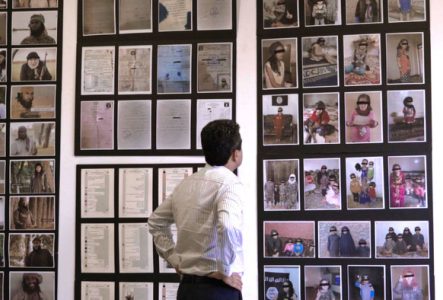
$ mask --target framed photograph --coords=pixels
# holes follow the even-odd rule
[[[38,197],[34,196],[26,196],[18,197],[14,196],[9,198],[9,230],[55,230],[55,212],[56,208],[55,203],[55,197],[53,196]]]
[[[55,159],[43,159],[41,160],[10,160],[10,194],[50,194],[55,193]]]
[[[303,140],[305,145],[324,144],[340,144],[340,116],[339,93],[313,93],[311,94],[303,94]]]
[[[371,221],[318,221],[318,232],[319,258],[371,258]]]
[[[54,268],[54,247],[55,243],[54,234],[50,233],[46,234],[28,233],[24,234],[18,233],[9,233],[9,267],[44,268]]]
[[[274,39],[262,40],[262,81],[263,89],[279,89],[298,88],[297,68],[298,66],[297,57],[297,38],[287,38],[283,39]]]
[[[30,1],[24,0],[12,0],[12,8],[15,9],[37,8],[57,8],[58,6],[58,0],[34,0]]]
[[[265,211],[282,210],[282,211],[293,210],[300,210],[300,206],[299,167],[299,159],[281,159],[277,160],[263,160],[263,183],[264,207]]]
[[[281,1],[269,0],[263,0],[263,29],[273,29],[290,28],[299,27],[299,0],[285,0]]]
[[[429,252],[431,248],[429,236],[429,225],[428,221],[375,221],[375,230],[376,258],[385,259],[425,259],[429,258]]]
[[[201,31],[208,30],[232,30],[232,0],[209,0],[207,1],[197,1],[197,30]]]
[[[57,19],[58,12],[54,10],[47,11],[37,11],[15,12],[12,13],[12,45],[53,45],[57,44],[57,33],[58,17]]]
[[[4,196],[0,196],[0,230],[4,230],[5,228],[5,216],[6,218],[5,209],[5,198]]]
[[[161,299],[169,300],[173,300],[177,299],[177,292],[179,287],[179,283],[171,282],[160,282],[159,285],[159,297],[161,297]]]
[[[176,45],[158,45],[157,62],[157,93],[162,94],[170,94],[191,93],[191,70],[192,58],[191,60],[192,52],[192,44],[178,44]]]
[[[421,299],[431,299],[430,293],[429,266],[427,265],[391,265],[391,294],[393,298],[403,299],[407,297]]]
[[[119,0],[119,33],[122,34],[143,33],[152,32],[152,0],[130,0],[132,1]]]
[[[119,171],[119,218],[148,218],[152,212],[153,200],[153,168],[121,168]]]
[[[7,45],[7,41],[8,35],[7,37],[8,31],[8,21],[7,12],[0,12],[0,44],[1,46],[5,46]]]
[[[159,205],[169,197],[172,193],[177,185],[185,178],[192,175],[193,171],[191,167],[180,168],[179,167],[175,168],[158,168],[158,205]]]
[[[384,176],[383,157],[346,157],[346,197],[348,210],[359,209],[384,209],[385,205],[384,196]]]
[[[5,194],[5,183],[6,161],[4,160],[0,160],[0,194]]]
[[[0,82],[5,82],[8,80],[7,71],[7,49],[0,49]],[[1,93],[3,94],[3,98],[4,100],[6,97],[6,91],[4,86],[1,86],[0,88],[2,89]],[[1,118],[5,118],[1,114],[4,113],[0,111],[0,116]],[[0,102],[2,99],[2,98],[0,98]]]
[[[147,222],[142,223],[119,223],[119,267],[120,273],[151,273],[154,271],[153,260],[153,247],[152,234],[150,236]]]
[[[6,0],[1,0],[0,3],[0,9],[5,9],[9,6],[6,4],[8,4]],[[3,287],[3,276],[2,279],[2,284],[1,284]]]
[[[300,287],[300,266],[286,265],[274,265],[276,266],[268,265],[264,265],[264,299],[278,299],[278,297],[284,297],[281,299],[297,299],[300,294],[301,296]]]
[[[401,22],[415,22],[426,21],[426,1],[402,0],[401,1],[395,0],[388,0],[388,20],[390,23]]]
[[[116,28],[115,21],[116,17],[115,8],[115,0],[83,0],[82,4],[83,12],[82,18],[83,22],[83,36],[100,35],[108,35],[116,33]]]
[[[119,282],[120,299],[140,299],[153,300],[154,298],[153,297],[154,283],[150,282]]]
[[[118,149],[151,149],[152,113],[152,100],[126,100],[124,101],[119,101],[118,104],[117,136],[117,141]]]
[[[197,115],[196,138],[196,149],[202,149],[201,142],[201,138],[200,134],[203,128],[210,122],[219,119],[227,119],[231,120],[233,112],[232,103],[232,99],[197,99]]]
[[[81,273],[115,273],[114,254],[115,249],[114,234],[114,223],[95,223],[93,224],[81,223],[81,244],[80,248],[81,256]]]
[[[176,31],[189,31],[193,29],[192,18],[193,20],[192,13],[193,13],[192,0],[159,0],[158,7],[158,12],[159,32]]]
[[[302,65],[303,87],[335,87],[339,85],[338,58],[338,36],[317,36],[313,37],[302,37]]]
[[[382,300],[386,299],[385,265],[348,265],[348,299],[353,300],[357,300],[364,299],[364,295],[368,295],[369,299],[378,300]]]
[[[92,300],[96,297],[103,299],[111,300],[115,300],[115,282],[99,281],[81,281],[81,299],[88,300]]]
[[[203,93],[218,92],[232,92],[233,80],[233,43],[199,43],[197,46],[197,92]]]
[[[53,81],[57,80],[57,48],[14,48],[12,51],[12,70],[11,79],[13,82],[24,81]]]
[[[380,91],[369,91],[365,92],[345,92],[345,109],[346,139],[346,144],[369,143],[383,143],[382,103],[382,95]]]
[[[270,257],[274,258],[278,257],[283,258],[315,258],[315,221],[265,221],[263,225],[264,229],[264,257]]]
[[[82,101],[80,107],[81,105],[80,117],[81,121],[80,126],[80,146],[81,150],[112,150],[114,147],[114,101]]]
[[[284,145],[297,145],[299,144],[298,103],[298,94],[280,94],[276,95],[263,95],[263,123],[262,127],[263,135],[263,146]]]
[[[81,203],[80,207],[81,211],[81,218],[114,218],[114,182],[115,174],[114,169],[108,168],[98,168],[96,169],[81,169],[81,180],[80,191]]]
[[[103,47],[82,47],[82,60],[81,83],[81,95],[97,95],[114,94],[114,84],[115,52],[115,47],[111,46],[105,46]]]
[[[426,156],[390,156],[388,159],[389,186],[390,202],[390,209],[405,208],[428,208],[427,187],[427,181],[426,160]]]
[[[55,272],[30,271],[22,272],[9,272],[9,291],[10,299],[25,299],[31,297],[36,294],[36,290],[38,290],[38,296],[44,299],[51,300],[56,299],[55,292]]]
[[[305,282],[305,300],[311,300],[321,299],[342,300],[342,275],[341,266],[337,265],[320,265],[316,266],[305,266],[304,270]]]
[[[421,84],[425,83],[425,74],[424,47],[423,32],[416,32],[414,33],[386,33],[386,64],[387,84]]]
[[[0,123],[0,157],[5,157],[6,155],[6,123]]]
[[[320,26],[337,25],[341,25],[341,1],[337,0],[304,0],[305,22],[305,26]]]
[[[187,99],[183,99],[181,100],[158,100],[157,103],[156,145],[157,149],[191,149],[191,100]]]
[[[56,112],[56,85],[22,85],[18,86],[11,86],[10,104],[10,119],[54,119]]]
[[[7,114],[6,111],[7,107],[6,102],[7,97],[6,94],[6,86],[0,86],[0,120],[2,119],[6,119]],[[1,53],[0,55],[1,57]]]
[[[364,25],[372,24],[383,23],[383,1],[387,0],[353,0],[346,2],[346,24],[349,25],[366,24]]]
[[[118,94],[151,94],[151,85],[152,77],[151,73],[152,65],[152,46],[119,46],[119,53],[118,90]]]
[[[10,147],[9,156],[55,156],[56,150],[56,126],[55,122],[10,122]]]

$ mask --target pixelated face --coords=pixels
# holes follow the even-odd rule
[[[34,92],[33,88],[22,88],[21,90],[22,96],[22,100],[28,102],[32,102],[34,98]]]
[[[369,105],[365,103],[362,103],[358,104],[360,110],[364,111],[367,110],[368,106]]]
[[[24,282],[26,286],[29,290],[36,290],[39,284],[37,278],[33,276],[29,276],[24,279]]]
[[[27,131],[25,127],[20,127],[18,130],[18,138],[21,139],[25,139],[27,136]]]
[[[33,244],[33,248],[35,249],[39,249],[41,245],[41,241],[37,240],[34,240],[32,244]]]
[[[41,172],[42,168],[40,165],[37,165],[35,168],[35,169],[37,172]]]
[[[275,55],[278,60],[283,60],[284,55],[285,51],[285,49],[283,47],[279,46],[275,49]]]
[[[27,65],[30,67],[28,68],[34,69],[38,67],[40,60],[37,58],[31,58],[27,60]]]
[[[35,20],[31,20],[29,24],[29,27],[31,31],[36,31],[40,29],[42,25],[43,24],[39,21],[34,19]]]

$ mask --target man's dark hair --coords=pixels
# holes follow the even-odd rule
[[[239,131],[239,125],[235,122],[231,120],[216,120],[207,124],[201,131],[201,142],[206,162],[212,166],[222,166],[226,164],[234,150],[240,150],[242,142]]]

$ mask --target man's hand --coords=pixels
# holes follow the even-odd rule
[[[228,285],[240,291],[242,290],[242,281],[241,277],[239,273],[232,273],[231,276],[226,276],[218,272],[214,272],[208,275],[208,277],[214,278],[220,280],[221,280]]]

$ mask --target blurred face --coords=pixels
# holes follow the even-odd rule
[[[359,50],[363,52],[366,51],[367,47],[366,45],[359,45]]]
[[[363,111],[367,110],[368,106],[368,104],[364,103],[365,104],[361,103],[359,104],[358,105],[359,109],[362,111]]]
[[[283,60],[284,55],[285,51],[285,50],[282,46],[278,46],[275,51],[275,55],[278,60]]]
[[[26,277],[24,281],[26,286],[28,289],[29,290],[33,290],[37,289],[38,285],[38,281],[37,278],[33,277]]]
[[[18,138],[23,140],[26,139],[27,135],[27,133],[26,128],[22,127],[20,127],[18,131]]]
[[[35,168],[35,169],[37,172],[41,172],[42,171],[42,167],[39,165],[38,164]]]
[[[29,24],[29,27],[32,33],[33,32],[38,31],[41,27],[41,22],[37,20],[31,20]]]
[[[38,249],[41,247],[41,242],[39,241],[34,241],[33,244],[33,249],[37,250]]]
[[[31,58],[27,60],[27,64],[29,67],[29,68],[33,69],[37,68],[37,67],[39,64],[40,60],[37,58]]]

